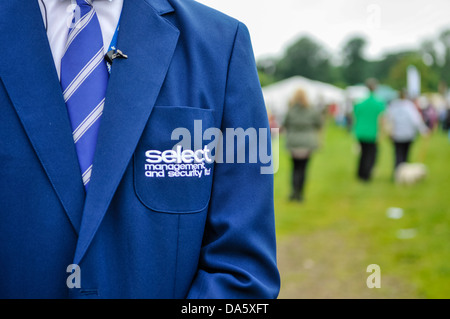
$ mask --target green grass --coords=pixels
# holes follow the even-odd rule
[[[392,180],[393,153],[392,146],[387,137],[380,138],[378,157],[372,183],[360,183],[355,177],[358,158],[357,143],[346,130],[329,122],[323,134],[323,145],[312,157],[308,171],[304,203],[289,203],[291,162],[282,135],[279,143],[280,155],[279,170],[275,175],[275,207],[279,254],[279,263],[282,279],[281,298],[317,297],[336,298],[450,298],[450,143],[443,133],[437,132],[428,139],[420,138],[413,144],[410,156],[410,162],[424,162],[428,168],[428,177],[416,185],[408,186],[395,185]],[[368,275],[365,268],[372,263],[381,266],[382,289],[368,289],[365,281]],[[386,214],[389,207],[400,207],[405,211],[402,219],[389,219]],[[399,239],[397,235],[401,229],[414,229],[416,236],[408,239]],[[312,259],[314,266],[303,267],[306,261],[310,263]]]

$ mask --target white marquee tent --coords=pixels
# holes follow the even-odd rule
[[[283,120],[288,109],[289,102],[296,90],[301,88],[305,91],[311,104],[315,107],[323,108],[324,107],[331,104],[336,104],[339,109],[344,109],[346,104],[347,95],[345,90],[329,84],[312,80],[299,76],[295,76],[267,86],[263,87],[263,93],[267,109],[270,113],[274,115],[279,124]]]

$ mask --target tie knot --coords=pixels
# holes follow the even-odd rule
[[[92,6],[92,4],[93,0],[76,0],[78,6]]]

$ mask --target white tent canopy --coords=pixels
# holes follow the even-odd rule
[[[330,84],[312,80],[299,76],[295,76],[270,85],[263,88],[263,93],[267,109],[270,113],[274,115],[277,121],[282,121],[288,109],[289,101],[297,90],[301,88],[305,91],[312,106],[322,108],[331,104],[336,104],[340,110],[345,107],[346,99],[346,91]]]

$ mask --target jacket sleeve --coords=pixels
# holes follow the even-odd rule
[[[226,159],[226,150],[223,154],[224,163],[215,162],[213,187],[197,274],[193,282],[187,297],[195,299],[204,298],[233,299],[246,298],[250,299],[269,298],[276,298],[279,291],[280,281],[276,263],[276,249],[273,196],[273,174],[261,174],[262,165],[259,155],[256,164],[249,161],[248,146],[234,144],[234,155],[246,148],[246,163],[229,163]],[[245,130],[254,128],[258,132],[260,128],[270,131],[268,120],[261,89],[258,78],[248,30],[243,24],[239,23],[229,64],[226,93],[221,129],[223,133],[224,151],[228,144],[226,130],[241,128]],[[264,141],[270,148],[270,132]]]

